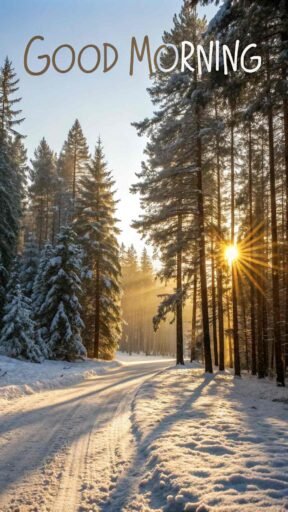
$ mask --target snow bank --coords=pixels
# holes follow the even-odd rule
[[[134,401],[132,418],[134,433],[137,443],[137,452],[133,467],[142,467],[139,485],[129,504],[129,511],[160,510],[168,512],[258,512],[262,511],[283,512],[288,509],[288,389],[278,388],[270,381],[260,381],[255,378],[247,377],[236,379],[228,373],[206,376],[201,368],[175,368],[157,375],[140,388]]]
[[[89,360],[71,363],[56,361],[45,361],[41,364],[37,364],[10,358],[4,356],[0,356],[0,399],[10,400],[24,395],[31,394],[46,390],[69,386],[107,372],[122,365],[121,361],[114,361],[110,362]]]
[[[90,360],[82,361],[71,363],[56,361],[45,361],[41,364],[37,364],[10,358],[0,355],[0,399],[10,400],[14,398],[47,390],[70,386],[110,371],[120,366],[125,365],[141,363],[147,363],[166,360],[173,364],[176,360],[167,357],[157,356],[145,356],[145,354],[133,354],[130,356],[125,353],[117,352],[115,360],[110,362]]]

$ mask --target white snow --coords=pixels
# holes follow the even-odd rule
[[[115,360],[110,362],[104,361],[99,361],[88,359],[84,361],[74,362],[69,363],[64,361],[45,361],[41,364],[37,364],[0,355],[0,399],[10,400],[24,395],[31,394],[47,390],[70,386],[104,373],[123,365],[140,363],[138,364],[166,361],[168,366],[173,364],[175,360],[170,357],[156,356],[149,356],[147,357],[143,354],[134,354],[130,355],[125,353],[117,352]]]
[[[236,379],[228,373],[206,376],[201,368],[182,368],[161,373],[141,387],[134,402],[133,423],[138,446],[134,465],[142,468],[139,486],[129,498],[129,503],[122,509],[127,512],[137,511],[204,512],[208,511],[227,512],[256,512],[265,511],[282,512],[288,509],[288,390],[276,387],[274,382],[260,381],[251,377]]]
[[[25,396],[0,404],[1,413],[0,434],[0,512],[97,512],[101,511],[120,512],[121,508],[114,507],[112,495],[118,488],[122,475],[128,467],[134,450],[134,440],[131,428],[131,403],[139,386],[147,379],[167,367],[166,361],[152,362],[148,364],[133,364],[133,357],[128,365],[111,368],[108,362],[109,371],[65,388],[47,390],[40,393]]]
[[[89,361],[76,363],[46,362],[41,365],[0,358],[0,381],[6,378],[6,389],[14,385],[17,391],[15,400],[1,402],[0,445],[0,510],[5,512],[190,512],[283,512],[288,509],[288,389],[277,388],[273,382],[245,376],[237,380],[228,372],[205,375],[201,366],[175,367],[172,359],[117,354],[118,362],[108,363]],[[32,394],[20,397],[19,391],[26,386]],[[2,376],[4,367],[11,372],[9,382],[8,373]],[[42,393],[37,393],[37,382]]]
[[[152,362],[158,362],[165,361],[167,362],[167,366],[171,365],[171,366],[175,364],[175,357],[173,358],[170,356],[160,356],[162,355],[157,356],[149,355],[147,356],[143,353],[138,354],[134,353],[133,352],[130,356],[128,353],[121,352],[117,352],[116,356],[116,360],[122,363],[123,364],[137,364],[137,362],[140,364],[148,364]]]
[[[32,363],[11,358],[0,355],[0,399],[10,400],[24,395],[28,395],[46,390],[69,386],[94,377],[116,367],[121,366],[121,362],[115,361],[110,362],[89,360],[70,363],[61,361],[45,361],[40,364]]]

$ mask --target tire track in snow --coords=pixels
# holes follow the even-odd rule
[[[0,512],[71,512],[108,510],[110,496],[129,465],[129,461],[133,454],[133,439],[130,419],[132,399],[141,383],[168,364],[162,361],[156,364],[130,365],[72,387],[47,392],[18,399],[7,404],[7,413],[3,417],[0,431],[4,436],[0,445]]]

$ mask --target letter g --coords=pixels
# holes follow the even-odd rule
[[[44,41],[44,37],[40,36],[34,36],[28,43],[25,50],[24,57],[24,67],[25,69],[30,75],[37,76],[44,74],[48,69],[50,65],[50,58],[48,54],[40,55],[39,54],[38,59],[46,59],[46,63],[43,69],[39,71],[33,71],[29,68],[28,63],[28,56],[30,49],[32,45],[35,40],[40,40]]]

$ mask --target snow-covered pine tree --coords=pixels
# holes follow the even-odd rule
[[[23,253],[21,257],[20,264],[20,281],[23,293],[25,297],[31,298],[33,291],[34,283],[37,273],[39,262],[39,249],[35,239],[32,233],[29,233],[25,244]]]
[[[44,303],[47,296],[49,290],[48,279],[48,270],[50,261],[53,255],[53,248],[51,243],[47,242],[43,248],[40,254],[39,264],[33,285],[32,298],[33,317],[35,321],[37,334],[37,338],[42,339],[45,344],[47,348],[47,352],[44,357],[49,357],[48,342],[48,320],[41,312],[41,308]]]
[[[90,354],[97,358],[111,359],[114,353],[121,335],[120,278],[120,251],[117,239],[119,231],[115,215],[116,203],[114,196],[114,181],[106,164],[101,141],[99,140],[95,150],[95,154],[89,166],[87,175],[80,180],[80,196],[77,202],[75,229],[83,246],[85,267],[91,272],[90,280],[84,300],[85,341]],[[93,339],[93,346],[89,343]]]
[[[39,248],[41,249],[46,241],[52,239],[53,223],[53,217],[54,197],[56,182],[56,160],[55,155],[44,138],[42,138],[39,145],[35,151],[33,160],[32,161],[31,178],[32,182],[30,187],[31,207],[34,214],[36,237]]]
[[[49,262],[45,266],[40,289],[40,294],[47,289],[47,293],[38,312],[38,316],[45,318],[45,323],[47,327],[46,337],[44,339],[47,343],[51,359],[59,359],[74,360],[78,358],[82,358],[86,356],[86,350],[82,343],[81,332],[84,326],[81,316],[81,307],[79,302],[79,298],[82,292],[80,275],[82,260],[81,250],[75,243],[75,235],[70,227],[63,227],[58,235],[56,244]],[[35,288],[39,285],[37,279]]]
[[[11,63],[7,57],[4,64],[0,71],[0,202],[1,208],[0,231],[0,253],[2,264],[7,272],[16,252],[19,224],[21,214],[22,182],[23,173],[22,164],[22,157],[20,163],[15,150],[15,139],[19,140],[19,135],[15,128],[24,120],[19,118],[20,110],[16,110],[15,106],[21,99],[14,96],[18,89],[18,80]]]
[[[27,359],[34,362],[41,362],[43,359],[43,354],[38,343],[35,343],[35,326],[31,316],[30,300],[22,295],[20,283],[16,284],[10,280],[11,288],[8,287],[9,292],[7,296],[7,301],[4,310],[3,324],[0,337],[0,353],[4,354],[10,357]]]
[[[1,260],[1,253],[0,255],[0,330],[2,327],[2,315],[5,302],[6,292],[6,287],[8,279],[8,273],[6,269]]]
[[[175,283],[175,292],[164,298],[155,318],[155,327],[171,312],[175,314],[176,326],[177,364],[184,364],[183,353],[183,307],[188,288],[192,286],[192,276],[195,270],[191,268],[191,255],[197,251],[200,265],[201,294],[205,363],[206,371],[212,372],[208,306],[206,257],[206,232],[205,201],[206,197],[205,180],[208,158],[204,159],[204,140],[207,147],[211,132],[205,109],[208,97],[204,82],[200,81],[187,70],[183,72],[180,65],[172,74],[158,72],[149,91],[152,101],[159,108],[151,120],[147,119],[136,125],[140,136],[144,133],[149,137],[146,153],[149,158],[138,175],[139,181],[131,190],[140,193],[145,213],[134,225],[159,251],[162,263],[162,268],[159,274],[163,280],[173,279]],[[180,51],[183,40],[192,40],[195,46],[202,41],[202,34],[205,29],[205,22],[197,17],[194,11],[183,5],[179,16],[175,16],[172,31],[164,33],[163,43],[177,45]],[[168,70],[174,58],[171,52],[161,54],[161,65]]]
[[[89,159],[89,151],[86,139],[83,133],[79,120],[76,119],[68,134],[67,140],[65,141],[58,160],[58,175],[59,179],[58,194],[58,203],[60,226],[68,223],[74,216],[75,205],[79,192],[79,183],[86,171]]]

